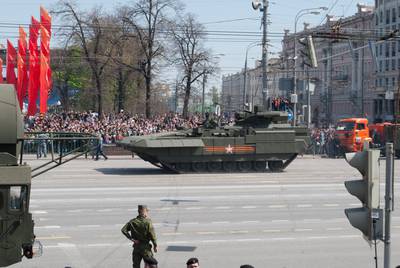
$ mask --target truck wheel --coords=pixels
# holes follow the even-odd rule
[[[192,163],[192,168],[194,172],[203,172],[207,170],[207,166],[205,162],[196,162]]]
[[[243,172],[247,172],[251,170],[252,168],[252,162],[248,161],[242,161],[238,162],[238,167],[239,171]]]
[[[177,163],[176,165],[176,169],[181,172],[189,172],[191,170],[191,166],[190,163],[180,162],[182,163]]]
[[[236,162],[232,161],[226,161],[222,163],[222,169],[226,172],[234,172],[236,169]]]
[[[279,172],[283,170],[283,161],[281,160],[277,161],[268,161],[268,168],[273,172]]]
[[[254,161],[253,164],[253,169],[258,172],[262,172],[266,170],[266,168],[267,162],[265,161]]]
[[[218,161],[214,161],[212,162],[208,162],[207,164],[207,168],[209,172],[217,172],[221,171],[222,163]]]

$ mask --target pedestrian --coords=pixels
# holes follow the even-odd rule
[[[187,268],[200,268],[199,264],[199,260],[197,258],[193,257],[189,259],[188,259],[187,263],[186,261]]]
[[[154,257],[148,256],[144,256],[143,260],[145,265],[144,264],[144,268],[157,268],[158,266],[158,262]]]
[[[100,132],[98,135],[98,141],[96,149],[96,159],[94,160],[98,160],[99,159],[99,155],[102,155],[106,161],[109,158],[104,154],[103,149],[103,138]]]
[[[153,225],[151,220],[148,214],[148,209],[146,205],[138,205],[138,216],[125,224],[121,231],[129,240],[133,242],[133,249],[132,256],[133,268],[140,268],[141,260],[145,257],[153,257],[152,246],[155,253],[157,252],[157,244],[156,237]]]

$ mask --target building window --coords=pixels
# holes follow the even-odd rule
[[[400,40],[397,41],[398,52],[400,52]]]
[[[386,24],[390,24],[390,10],[388,10],[390,9],[386,10]]]
[[[385,54],[386,58],[388,58],[390,54],[390,46],[388,42],[386,42],[385,47]]]
[[[388,88],[389,84],[389,78],[385,78],[385,84],[386,90]]]
[[[382,72],[383,70],[383,63],[382,59],[379,63],[379,72]]]
[[[396,22],[396,17],[397,19],[396,14],[396,10],[394,7],[392,10],[392,21],[393,23]]]
[[[396,79],[394,76],[392,79],[392,86],[394,87],[396,84]]]
[[[379,55],[382,56],[383,54],[383,44],[380,44],[379,47]]]
[[[396,60],[394,59],[392,59],[392,70],[396,70]]]
[[[385,71],[389,71],[389,60],[386,59],[385,62]]]
[[[392,49],[392,54],[391,52],[393,58],[394,57],[396,56],[396,43],[394,42],[393,41],[391,45]]]
[[[381,10],[380,13],[379,18],[381,24],[383,21],[383,13]]]

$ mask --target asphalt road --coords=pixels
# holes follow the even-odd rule
[[[356,198],[346,192],[343,183],[347,178],[361,178],[359,174],[342,159],[298,158],[283,173],[205,174],[189,174],[185,175],[167,174],[145,162],[127,157],[114,157],[107,161],[75,160],[34,179],[32,188],[31,210],[36,224],[35,231],[37,238],[43,244],[44,250],[42,257],[24,261],[12,267],[131,267],[131,244],[120,232],[121,227],[130,219],[136,216],[136,204],[148,204],[159,240],[159,251],[156,255],[161,268],[183,268],[187,259],[193,256],[200,258],[201,267],[237,267],[248,262],[257,268],[276,267],[316,268],[339,267],[365,268],[374,267],[374,248],[369,246],[363,239],[360,232],[349,224],[342,210],[360,205]],[[395,200],[397,210],[393,213],[392,236],[392,251],[393,267],[400,264],[400,217],[399,208],[400,192],[399,177],[400,171],[396,170]],[[383,243],[377,245],[379,267],[383,267]],[[385,166],[383,160],[381,170],[383,183]],[[382,183],[381,198],[383,204],[384,188]],[[39,161],[31,161],[31,165],[37,165]]]

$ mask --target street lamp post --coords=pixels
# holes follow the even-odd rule
[[[296,71],[297,63],[297,23],[298,21],[302,16],[311,14],[314,15],[319,15],[320,13],[321,12],[317,10],[328,10],[328,8],[326,7],[320,7],[316,8],[313,8],[303,9],[298,12],[295,17],[294,32],[294,55],[293,59],[294,63],[293,72],[293,94],[296,96],[295,99],[293,107],[293,126],[296,126],[297,114],[297,75]]]
[[[244,70],[244,79],[243,102],[243,109],[244,111],[246,106],[246,102],[247,84],[247,67],[248,53],[251,47],[252,48],[261,44],[257,42],[258,43],[253,42],[248,45],[246,51],[245,63]],[[253,107],[250,107],[251,111],[253,110]]]

